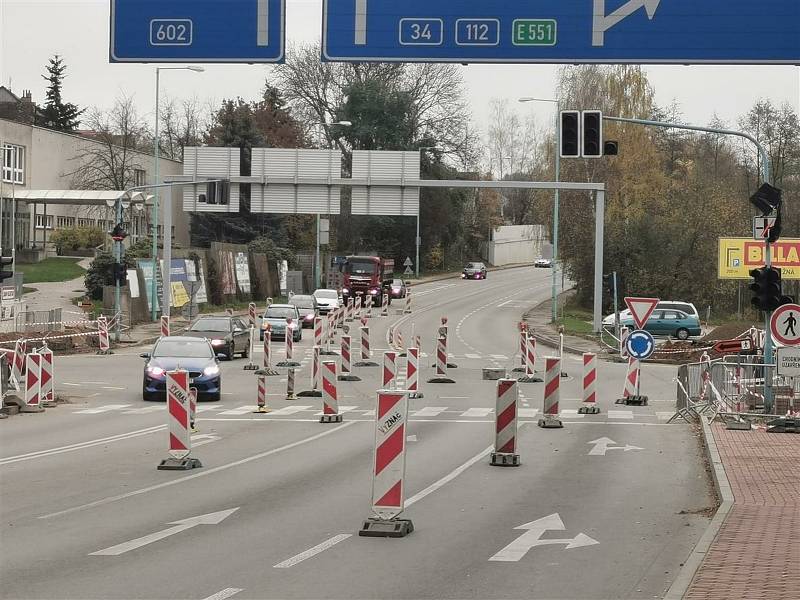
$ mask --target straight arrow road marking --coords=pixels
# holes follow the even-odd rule
[[[220,523],[240,507],[235,508],[206,514],[168,523],[175,526],[139,538],[98,551],[89,554],[89,556],[116,556],[155,542],[199,525],[215,525]]]
[[[539,539],[548,530],[562,531],[566,529],[558,513],[550,515],[516,527],[517,530],[525,530],[525,532],[490,558],[489,561],[510,562],[517,562],[527,554],[533,547],[547,545],[564,545],[566,549],[570,549],[598,544],[600,543],[581,532],[573,538],[559,539]]]
[[[611,446],[616,443],[616,442],[607,437],[602,437],[586,443],[594,447],[586,454],[590,456],[605,456],[608,450],[623,450],[624,453],[633,450],[643,450],[643,448],[630,445],[620,446]]]

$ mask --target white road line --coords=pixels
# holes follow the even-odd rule
[[[449,397],[443,396],[439,396],[439,399],[469,399],[469,397],[463,396]]]
[[[240,415],[252,412],[257,408],[253,405],[243,405],[236,408],[228,410],[218,413],[220,415]]]
[[[482,358],[479,354],[478,354],[469,353],[465,354],[465,357],[469,359],[473,359],[478,360]]]
[[[314,406],[290,406],[279,409],[271,411],[271,416],[275,416],[292,415],[301,412],[314,409]]]
[[[98,414],[112,411],[130,407],[130,404],[113,404],[111,405],[105,405],[97,408],[74,411],[73,410],[74,414]]]
[[[273,568],[289,568],[328,549],[352,536],[352,534],[339,534],[311,548],[284,561],[273,566]]]
[[[225,600],[245,590],[237,588],[226,588],[202,600]]]
[[[128,388],[123,387],[109,386],[103,386],[102,389],[113,390],[125,390]]]
[[[154,412],[158,412],[166,410],[166,406],[150,406],[142,408],[122,410],[122,414],[146,414]]]
[[[446,407],[425,407],[416,411],[411,414],[412,417],[430,417],[437,416],[443,412],[448,408]]]
[[[79,383],[83,384],[100,385],[109,385],[109,382],[89,381],[84,381]]]
[[[660,420],[669,420],[674,414],[674,412],[670,412],[656,411],[656,417]]]
[[[339,409],[339,413],[342,414],[349,412],[351,412],[358,408],[358,406],[340,406]],[[314,414],[316,415],[314,416],[321,416],[325,413],[323,412],[318,412]]]
[[[166,429],[166,425],[160,425],[126,433],[64,446],[4,458],[0,459],[0,465],[8,464],[72,451],[90,447],[133,438],[145,435]]]
[[[580,415],[576,409],[565,409],[561,411],[560,416],[563,418],[569,418],[571,419],[576,418],[581,419],[585,417],[584,413]]]
[[[633,419],[634,417],[633,411],[619,410],[608,410],[608,419]]]
[[[196,412],[198,414],[211,411],[223,410],[225,405],[219,404],[212,406],[196,406]]]
[[[60,385],[75,387],[81,387],[81,384],[75,383],[61,382]]]
[[[535,418],[540,410],[536,408],[531,409],[529,408],[523,408],[519,410],[519,417]]]
[[[463,417],[488,417],[493,410],[492,408],[471,408],[464,412],[459,416]]]
[[[489,357],[496,360],[508,360],[508,357],[505,355],[500,355],[490,354]]]
[[[92,502],[40,516],[39,519],[48,519],[115,502],[120,500],[139,495],[206,476],[254,461],[259,460],[319,439],[355,424],[358,421],[349,421],[333,428],[327,429],[318,434],[260,453],[235,461],[179,478],[125,493],[100,499]]]

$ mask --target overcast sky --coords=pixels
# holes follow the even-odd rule
[[[109,0],[0,0],[0,83],[20,95],[23,89],[31,89],[35,101],[42,102],[46,83],[41,77],[48,59],[55,53],[63,56],[68,68],[64,92],[66,100],[85,106],[109,107],[120,93],[134,95],[141,114],[151,118],[154,102],[154,65],[112,64],[108,63],[109,25]],[[703,125],[716,113],[730,125],[759,98],[768,98],[777,104],[788,101],[800,112],[800,68],[789,66],[654,66],[646,68],[659,104],[666,105],[674,99],[680,102],[687,122]],[[494,98],[507,98],[515,102],[519,96],[554,97],[556,65],[471,65],[462,68],[476,126],[485,131],[489,116],[489,103]],[[162,74],[162,93],[178,98],[194,96],[217,99],[239,96],[249,100],[257,96],[270,66],[228,65],[207,65],[204,74],[181,71]],[[287,0],[287,42],[308,42],[319,40],[321,27],[321,0]],[[554,118],[550,104],[538,103],[520,107],[535,112],[541,124]]]

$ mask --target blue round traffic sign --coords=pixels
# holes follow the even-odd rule
[[[652,335],[648,332],[644,330],[636,330],[631,332],[625,342],[627,353],[632,357],[639,360],[644,360],[650,357],[653,353],[655,349],[655,341]]]

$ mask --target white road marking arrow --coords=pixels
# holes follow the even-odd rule
[[[659,5],[661,0],[630,0],[608,15],[605,14],[605,0],[594,0],[593,15],[593,25],[592,46],[604,46],[604,33],[624,19],[644,7],[649,19],[652,20]]]
[[[606,436],[586,443],[594,446],[588,453],[587,455],[594,456],[605,456],[607,451],[612,450],[622,450],[625,452],[633,450],[643,450],[643,448],[630,445],[620,446],[612,446],[617,443]]]
[[[88,554],[93,555],[102,556],[116,556],[152,543],[200,525],[215,525],[220,523],[240,507],[206,514],[168,523],[167,524],[174,526],[155,533]]]
[[[517,527],[515,529],[528,530],[489,559],[489,561],[516,562],[523,558],[528,551],[536,546],[565,544],[565,549],[570,549],[598,544],[600,543],[581,532],[573,538],[563,539],[540,539],[544,531],[553,530],[562,531],[566,529],[558,513],[555,513]]]

